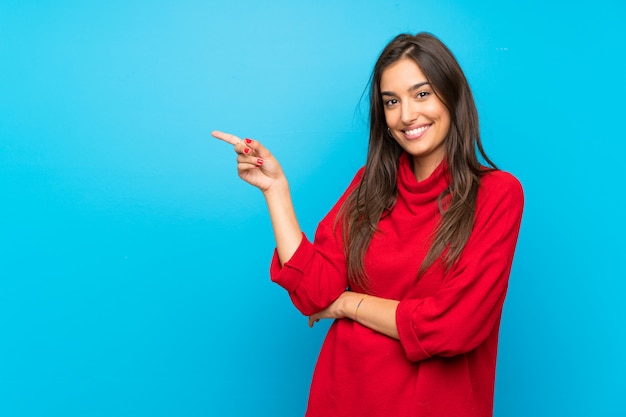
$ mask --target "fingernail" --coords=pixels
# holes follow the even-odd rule
[[[244,151],[245,154],[248,154],[250,150],[249,148],[245,148]]]
[[[261,159],[257,159],[257,165],[259,165],[259,166],[263,164],[265,162]]]
[[[245,138],[245,143],[248,144],[252,143],[252,140],[248,138]]]

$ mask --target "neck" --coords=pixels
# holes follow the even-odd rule
[[[431,159],[426,161],[420,158],[413,157],[412,162],[412,168],[418,182],[427,179],[435,170],[439,165],[442,162],[443,158]]]

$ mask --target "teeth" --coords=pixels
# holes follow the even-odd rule
[[[406,134],[411,135],[417,134],[421,133],[426,130],[429,126],[424,126],[414,129],[405,131]]]

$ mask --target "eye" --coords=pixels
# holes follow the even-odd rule
[[[396,99],[387,99],[389,100],[384,100],[384,106],[386,107],[390,107],[398,103],[398,100]]]
[[[430,92],[425,91],[421,91],[416,94],[416,98],[420,99],[424,99],[430,95]]]

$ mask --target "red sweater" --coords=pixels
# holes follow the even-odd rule
[[[461,256],[447,274],[440,262],[435,262],[418,281],[416,275],[428,249],[428,240],[439,218],[438,197],[447,186],[446,164],[441,164],[426,181],[417,182],[407,155],[400,157],[397,202],[389,214],[380,220],[377,231],[366,254],[365,265],[371,284],[371,295],[400,301],[395,316],[400,340],[390,338],[348,319],[339,319],[333,323],[321,349],[311,384],[307,417],[410,417],[423,416],[446,417],[483,417],[492,416],[496,359],[499,325],[523,209],[523,193],[520,183],[510,174],[500,171],[487,172],[482,178],[478,194],[474,228]],[[311,315],[325,308],[347,288],[347,274],[339,227],[334,229],[335,220],[340,206],[362,176],[362,169],[340,200],[319,225],[313,244],[304,237],[295,255],[281,268],[275,253],[270,272],[272,280],[287,290],[295,306],[305,315]]]

